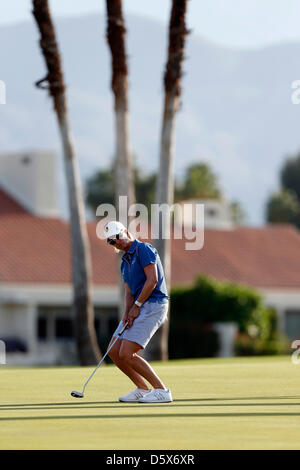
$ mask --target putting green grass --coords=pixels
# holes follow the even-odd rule
[[[1,388],[0,413],[0,449],[106,449],[111,450],[146,449],[300,449],[300,365],[293,365],[290,356],[278,357],[183,360],[152,364],[164,382],[172,390],[174,402],[167,404],[122,404],[118,402],[118,397],[134,388],[129,380],[114,366],[101,366],[86,389],[84,399],[71,398],[71,390],[80,390],[93,368],[66,367],[48,368],[17,368],[5,366],[0,366]]]

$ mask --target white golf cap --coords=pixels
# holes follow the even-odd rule
[[[115,221],[111,221],[107,223],[104,228],[104,234],[106,239],[117,235],[126,230],[126,228],[121,222]]]

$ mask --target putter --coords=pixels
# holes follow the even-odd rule
[[[74,391],[71,392],[71,396],[75,397],[76,398],[83,398],[84,396],[84,391],[88,383],[107,355],[118,339],[123,333],[125,330],[128,324],[128,322],[126,322],[126,323],[109,348],[90,376],[86,382],[83,387],[82,392]]]

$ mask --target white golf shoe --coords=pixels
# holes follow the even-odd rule
[[[138,402],[140,398],[142,398],[151,392],[151,390],[146,390],[138,388],[134,390],[126,395],[119,397],[119,401],[122,402]]]
[[[172,397],[171,392],[168,388],[168,390],[160,389],[154,389],[149,393],[143,397],[142,397],[138,400],[140,404],[141,403],[164,403],[171,402],[173,401]]]

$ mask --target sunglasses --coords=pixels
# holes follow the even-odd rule
[[[116,245],[116,240],[119,240],[119,233],[118,235],[117,233],[116,238],[112,239],[107,239],[107,244],[114,245]]]

